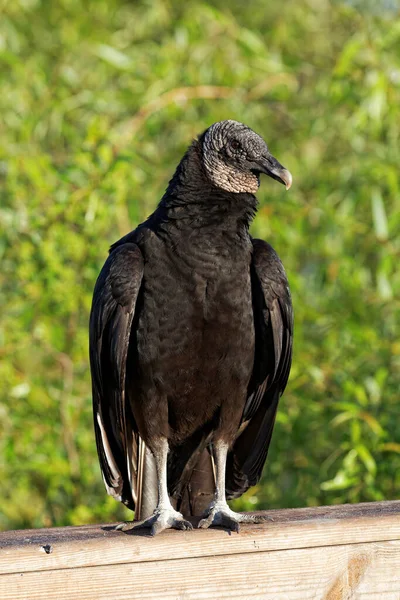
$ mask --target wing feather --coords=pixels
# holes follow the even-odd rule
[[[279,258],[270,245],[261,240],[253,240],[253,255],[251,268],[254,320],[256,341],[254,366],[238,436],[229,454],[227,463],[226,490],[228,498],[238,497],[258,482],[266,459],[272,435],[279,399],[286,386],[291,366],[293,335],[293,313],[289,288],[284,268]]]
[[[133,474],[137,469],[137,449],[138,437],[133,417],[125,404],[126,363],[134,314],[143,274],[143,257],[138,247],[131,243],[127,243],[112,250],[98,277],[94,291],[89,330],[94,420],[97,448],[104,482],[108,493],[134,510],[136,499],[136,479]]]

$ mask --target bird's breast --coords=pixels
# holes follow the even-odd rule
[[[206,423],[213,420],[232,401],[236,407],[230,414],[235,422],[240,419],[246,399],[246,393],[254,362],[254,330],[250,278],[250,259],[245,252],[233,252],[217,251],[211,244],[202,250],[199,246],[182,246],[174,248],[156,245],[146,254],[139,313],[135,331],[137,343],[135,388],[139,404],[143,407],[157,406],[156,413],[166,410],[171,438],[177,443],[191,435]],[[153,421],[158,418],[156,414],[143,408],[145,417]]]
[[[254,331],[250,276],[250,258],[244,254],[236,253],[233,259],[227,254],[208,251],[201,253],[200,248],[182,253],[182,248],[174,252],[167,249],[157,259],[155,254],[146,261],[142,292],[142,303],[137,328],[138,357],[141,375],[149,382],[156,382],[158,394],[168,397],[172,409],[177,415],[185,407],[184,414],[188,415],[187,406],[192,406],[194,424],[210,417],[226,398],[246,388],[251,375],[254,358]]]

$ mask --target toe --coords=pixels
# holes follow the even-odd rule
[[[166,527],[163,523],[159,521],[155,521],[150,530],[150,534],[153,538],[155,536],[165,529]]]
[[[212,522],[212,516],[209,517],[201,519],[198,525],[198,528],[202,528],[204,529],[209,528]]]
[[[115,530],[120,531],[128,531],[134,528],[136,524],[132,521],[133,522],[127,522],[119,524],[115,527]]]
[[[254,520],[251,522],[258,523],[264,523],[270,521],[274,521],[274,519],[272,517],[268,516],[254,516]]]
[[[239,523],[228,515],[222,515],[220,526],[224,528],[234,532],[239,533],[240,528]]]
[[[176,520],[173,525],[174,528],[180,530],[192,530],[193,528],[192,524],[190,522],[183,519],[184,520]]]
[[[256,515],[240,514],[240,522],[244,522],[257,524],[264,523],[268,521],[273,521],[274,519],[273,518],[266,515]]]

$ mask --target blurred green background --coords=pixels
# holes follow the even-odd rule
[[[89,523],[127,518],[128,512],[105,493],[98,466],[92,424],[87,330],[92,290],[110,244],[142,221],[155,207],[189,141],[214,121],[229,118],[243,121],[265,137],[274,155],[293,172],[294,183],[290,192],[265,177],[259,193],[260,207],[252,233],[268,240],[281,255],[289,275],[296,315],[294,361],[289,386],[282,400],[269,458],[261,483],[235,504],[239,510],[395,499],[400,486],[400,426],[398,398],[400,379],[399,299],[400,215],[399,176],[400,152],[400,12],[396,2],[336,2],[305,0],[208,2],[88,0],[17,0],[1,2],[0,36],[1,86],[0,103],[1,259],[0,398],[0,529]]]

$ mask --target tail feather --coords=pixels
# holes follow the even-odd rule
[[[203,447],[193,459],[191,468],[186,473],[185,481],[178,495],[171,496],[171,504],[186,517],[195,516],[201,516],[214,497],[215,487],[215,472],[212,454],[208,449]],[[155,459],[143,440],[139,437],[137,448],[136,497],[135,520],[142,520],[150,516],[156,508],[158,497],[158,485]]]
[[[211,453],[205,448],[200,453],[193,469],[189,481],[183,490],[177,505],[178,510],[185,516],[202,516],[204,512],[213,499],[215,491],[215,474],[214,461]]]
[[[135,520],[141,520],[150,516],[156,508],[158,499],[158,484],[155,460],[149,449],[143,440],[139,436],[138,451],[137,484],[137,500],[135,510]]]

